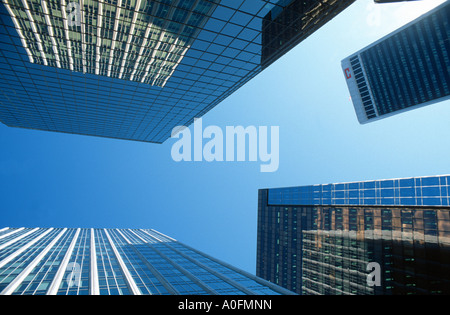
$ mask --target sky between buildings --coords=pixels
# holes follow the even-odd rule
[[[258,188],[267,188],[432,175],[449,174],[450,139],[450,100],[364,125],[358,123],[340,65],[341,60],[445,1],[430,0],[375,5],[372,0],[358,0],[346,10],[233,94],[203,117],[203,127],[214,125],[223,129],[227,126],[279,126],[280,134],[279,169],[273,173],[260,173],[260,162],[174,162],[170,150],[177,139],[170,139],[161,145],[13,128],[0,124],[0,227],[83,227],[106,228],[152,228],[244,270],[255,274]]]

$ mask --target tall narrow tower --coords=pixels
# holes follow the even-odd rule
[[[363,124],[445,100],[450,99],[450,2],[446,2],[420,17],[383,38],[343,60],[342,67],[359,122]]]

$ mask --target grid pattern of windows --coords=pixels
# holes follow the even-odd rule
[[[300,294],[448,294],[450,286],[450,206],[398,205],[393,206],[361,205],[293,204],[291,199],[284,205],[269,203],[270,189],[259,190],[257,258],[257,276],[261,277]],[[414,184],[422,191],[442,185],[447,189],[446,180],[447,176],[430,177],[341,184],[343,189],[356,188],[368,188],[389,189],[395,187],[409,187]],[[367,265],[372,262],[379,263],[381,271],[381,286],[370,286],[367,282]],[[292,188],[276,189],[276,194],[292,194]],[[312,193],[311,186],[307,186],[305,191]]]
[[[243,0],[224,1],[164,0],[155,1],[143,0],[88,0],[55,2],[35,0],[4,0],[0,7],[0,78],[1,82],[0,119],[5,125],[43,130],[160,143],[170,137],[173,128],[180,125],[187,126],[210,110],[290,49],[303,40],[351,4],[354,0],[311,0],[307,1]],[[79,24],[69,25],[69,16],[73,15],[78,6],[80,10]],[[291,10],[300,6],[302,10]]]
[[[16,244],[12,245],[15,252],[19,252],[18,256],[11,260],[6,257],[4,260],[0,261],[0,290],[5,289],[10,283],[12,281],[21,274],[28,265],[40,254],[41,250],[47,246],[52,240],[55,237],[61,232],[61,229],[54,229],[50,230],[40,229],[41,234],[37,237],[35,236],[36,243],[22,251],[17,247],[24,244]],[[32,242],[32,239],[27,240]]]
[[[101,295],[107,295],[130,294],[125,277],[107,237],[104,230],[95,230],[95,238],[97,253],[97,261],[100,292]]]
[[[373,118],[377,116],[370,93],[367,83],[360,60],[358,56],[353,56],[350,60],[353,71],[360,95],[365,112],[368,119]]]
[[[304,294],[340,295],[345,294],[374,294],[374,288],[367,285],[366,281],[367,277],[366,267],[368,263],[372,261],[369,257],[367,246],[367,241],[361,241],[356,238],[356,233],[339,231],[338,233],[332,233],[335,231],[304,231],[303,240],[303,255],[302,259],[303,267],[303,283],[302,290]]]
[[[1,245],[0,259],[6,259],[7,257],[21,248],[31,240],[34,239],[44,233],[44,230],[40,229],[36,230],[37,229],[27,229],[22,233],[20,232],[14,236],[7,242]]]
[[[450,13],[450,5],[448,4],[433,14],[416,22],[413,25],[365,51],[360,55],[367,70],[368,78],[377,107],[378,113],[381,115],[450,95],[450,73],[444,69],[450,69],[450,51],[448,43],[450,32],[450,23],[448,17]]]
[[[362,106],[369,121],[398,111],[410,109],[414,106],[425,105],[450,98],[450,49],[448,44],[450,35],[450,3],[446,2],[437,8],[373,44],[344,60],[350,59],[360,96],[352,95],[356,100],[362,99]],[[372,98],[368,98],[368,90],[370,91]],[[375,105],[376,109],[374,112],[371,102]],[[364,68],[362,74],[360,65]],[[352,76],[347,76],[348,80]]]
[[[219,261],[154,230],[108,229],[30,229],[29,238],[22,238],[17,231],[17,241],[0,250],[1,257],[0,262],[0,295],[31,295],[85,295],[89,294],[112,295],[171,295],[230,294],[234,295],[249,294],[294,294],[287,290]],[[7,228],[1,231],[16,231]]]
[[[30,231],[30,229],[21,229],[23,230],[17,229],[13,229],[15,230],[7,230],[3,231],[1,237],[2,237],[0,240],[0,245],[3,246],[7,243],[16,238],[20,235],[24,235],[26,233]]]
[[[74,236],[75,230],[71,230],[70,232],[64,234],[59,240],[43,258],[39,262],[36,266],[27,276],[18,288],[14,291],[13,295],[42,295],[46,293],[56,273],[62,259],[70,244],[70,239]]]
[[[271,205],[379,205],[404,206],[408,205],[425,206],[450,206],[450,176],[446,175],[437,176],[383,180],[319,185],[304,186],[298,187],[270,189],[268,203]]]
[[[0,230],[0,243],[1,245],[4,241],[2,240],[9,235],[11,234],[19,231],[19,229],[13,229],[15,228],[11,229],[5,228]]]
[[[90,234],[88,229],[83,229],[79,234],[69,260],[70,262],[66,268],[63,277],[63,281],[61,281],[57,294],[60,295],[87,295],[89,292],[89,281],[90,259],[89,249],[90,239]],[[77,276],[74,275],[76,271]]]
[[[215,8],[215,1],[174,1],[170,4],[166,2],[134,0],[106,1],[101,0],[97,1],[88,0],[79,2],[63,1],[60,6],[54,2],[32,0],[27,2],[19,0],[5,1],[17,21],[18,31],[24,35],[24,47],[27,47],[29,62],[75,71],[140,82],[163,87],[180,62],[198,32]]]
[[[130,231],[128,234],[126,231],[122,232],[111,231],[111,237],[118,246],[117,247],[134,281],[142,294],[166,294],[170,293],[160,284],[160,282],[145,263],[147,261],[141,259],[141,254],[139,250],[139,244],[142,243],[137,240],[133,243],[138,246],[128,246],[129,242],[128,238],[132,236]],[[153,268],[156,267],[151,259]],[[159,268],[155,268],[160,272]],[[127,236],[123,235],[127,233]]]
[[[163,244],[153,244],[147,254],[147,255],[151,255],[152,259],[151,260],[153,264],[161,274],[165,280],[169,282],[179,294],[195,294],[207,294],[207,292],[194,282],[192,278],[191,278],[179,268],[175,268],[181,264],[179,260],[175,262],[173,259],[173,252],[167,247]]]

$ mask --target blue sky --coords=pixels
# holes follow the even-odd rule
[[[358,0],[345,11],[261,73],[203,117],[203,126],[214,125],[224,128],[228,126],[280,126],[280,162],[278,172],[260,173],[260,162],[174,162],[171,157],[171,148],[176,139],[170,139],[161,145],[13,128],[0,124],[0,227],[56,227],[152,228],[224,261],[255,274],[257,215],[257,195],[260,188],[293,186],[403,177],[449,174],[450,100],[365,125],[358,124],[340,65],[342,59],[401,26],[444,1],[440,0],[417,1],[409,3],[375,5],[372,0]]]

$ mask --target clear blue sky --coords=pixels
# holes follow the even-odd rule
[[[283,57],[203,117],[203,126],[280,126],[280,165],[276,173],[260,173],[259,162],[174,162],[171,157],[172,138],[160,145],[13,128],[0,124],[0,227],[95,227],[118,228],[153,228],[224,261],[255,274],[257,215],[257,193],[260,188],[292,186],[389,178],[448,174],[450,150],[450,100],[365,125],[358,124],[340,66],[341,60],[439,4],[443,0],[430,0],[396,4],[374,5],[372,0],[358,0],[349,8]]]

